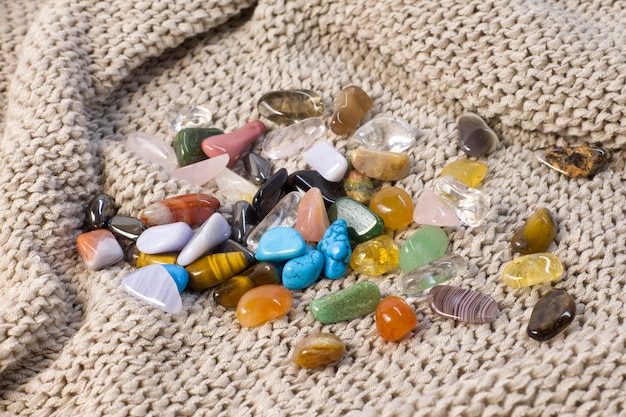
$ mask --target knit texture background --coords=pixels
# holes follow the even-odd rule
[[[0,0],[0,411],[2,415],[45,416],[321,416],[587,416],[616,415],[625,408],[626,276],[625,166],[621,148],[626,145],[626,1],[476,0],[403,2],[399,0],[258,0],[46,1]],[[354,273],[338,281],[322,280],[309,289],[294,292],[294,306],[287,316],[254,329],[241,329],[233,313],[214,304],[210,292],[183,292],[183,313],[173,316],[138,302],[121,289],[121,280],[133,269],[124,262],[97,272],[87,269],[75,251],[75,241],[83,226],[85,206],[94,194],[104,192],[114,197],[120,213],[135,216],[148,204],[172,196],[203,190],[221,199],[221,211],[229,219],[232,205],[211,183],[202,189],[188,185],[125,149],[124,137],[139,130],[172,141],[164,110],[174,102],[205,104],[214,114],[214,125],[228,132],[259,116],[255,104],[262,94],[277,89],[308,88],[322,94],[330,117],[333,98],[348,84],[358,84],[375,100],[367,119],[386,113],[406,119],[421,132],[410,154],[415,163],[412,174],[395,184],[415,197],[432,184],[446,164],[461,157],[455,119],[466,110],[479,113],[502,138],[501,148],[480,160],[490,167],[481,189],[492,197],[492,210],[482,227],[447,228],[451,251],[468,257],[469,273],[449,283],[487,293],[498,302],[502,312],[493,324],[471,325],[434,317],[424,295],[408,298],[420,322],[410,337],[392,344],[378,337],[373,316],[329,326],[314,322],[307,305],[318,297],[367,278]],[[577,318],[563,334],[544,344],[528,338],[525,330],[533,307],[550,285],[511,290],[499,278],[504,265],[515,257],[508,242],[515,230],[539,207],[549,207],[559,223],[558,237],[549,249],[563,261],[566,273],[554,286],[568,291],[577,301]],[[600,143],[612,151],[611,165],[592,179],[570,179],[535,162],[532,151],[545,145]],[[339,365],[310,371],[294,367],[289,361],[296,342],[319,330],[333,332],[347,343],[347,353]],[[397,294],[395,274],[373,279],[385,295]],[[329,134],[324,138],[346,153],[357,146],[354,140]],[[274,162],[290,172],[308,167],[299,156]],[[414,224],[394,236],[400,244],[418,227]]]

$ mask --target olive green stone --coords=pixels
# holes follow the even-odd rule
[[[344,219],[346,222],[350,239],[356,242],[361,243],[369,240],[381,235],[384,230],[384,222],[380,217],[366,206],[362,204],[350,197],[341,197],[334,202],[328,209],[328,215],[331,224],[338,219]]]
[[[203,151],[201,145],[202,141],[208,137],[225,133],[221,130],[216,128],[185,128],[178,132],[172,144],[177,157],[179,167],[186,166],[209,158]]]
[[[532,215],[521,228],[517,230],[511,239],[511,246],[514,251],[524,254],[529,254],[542,252],[546,252],[549,246],[556,236],[558,227],[550,211],[545,208],[541,208]]]
[[[437,259],[445,255],[449,244],[449,239],[444,230],[437,226],[425,225],[418,229],[405,241],[400,250],[399,261],[399,265],[402,271],[408,272]]]
[[[380,301],[381,294],[377,285],[369,281],[363,281],[336,292],[321,297],[312,301],[309,306],[310,311],[315,320],[324,324],[335,323],[364,316],[375,311]]]

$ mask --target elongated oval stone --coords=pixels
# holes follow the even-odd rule
[[[178,132],[185,128],[206,128],[210,126],[213,116],[210,110],[203,106],[186,103],[183,104],[175,103],[167,107],[167,118],[171,130]]]
[[[517,230],[511,239],[511,246],[514,251],[524,254],[538,253],[547,251],[551,243],[554,239],[558,231],[558,227],[551,212],[546,208],[540,208],[529,218],[522,227]]]
[[[461,150],[471,156],[481,156],[486,155],[496,150],[499,144],[499,139],[497,135],[486,123],[481,117],[474,113],[469,112],[461,115],[457,119],[457,125]]]
[[[143,267],[126,276],[122,282],[122,288],[131,295],[144,302],[168,313],[175,314],[179,313],[182,309],[182,302],[179,289],[175,280],[167,269],[162,265],[155,264]],[[168,265],[171,267],[177,267],[174,265]]]
[[[379,190],[373,195],[369,204],[370,209],[382,219],[386,228],[393,230],[399,230],[408,226],[411,222],[413,218],[414,206],[412,198],[404,189],[393,186],[384,187]]]
[[[213,292],[213,297],[217,304],[227,308],[236,308],[240,298],[248,291],[253,288],[258,286],[270,284],[280,284],[280,277],[276,269],[272,264],[265,262],[260,262],[247,268],[247,269],[216,286]]]
[[[76,240],[76,245],[77,251],[83,260],[86,266],[93,270],[97,270],[115,264],[124,258],[124,252],[114,235],[109,230],[103,229],[99,229],[79,234]]]
[[[325,122],[321,119],[317,118],[309,118],[283,128],[269,132],[265,136],[262,145],[262,151],[263,155],[272,160],[299,154],[301,150],[309,146],[324,136],[327,130]]]
[[[227,220],[219,213],[215,213],[204,222],[201,227],[197,229],[192,237],[181,251],[177,259],[177,263],[182,266],[186,266],[190,264],[212,249],[216,247],[227,240],[231,233],[231,229]]]
[[[572,177],[591,177],[605,168],[609,160],[609,154],[607,150],[601,147],[581,146],[574,147],[552,147],[542,148],[535,151],[535,157],[538,161],[555,170],[565,175]]]
[[[302,89],[304,90],[282,90],[272,91],[261,96],[257,103],[257,108],[260,115],[275,123],[285,125],[289,125],[300,120],[311,118],[320,118],[324,116],[325,107],[321,96],[317,93],[311,90]]]
[[[185,247],[193,235],[193,231],[189,225],[183,222],[176,222],[176,223],[154,226],[147,229],[138,237],[136,245],[140,251],[149,254],[157,254],[167,252],[180,251]]]
[[[357,129],[353,136],[353,138],[366,148],[376,150],[396,152],[402,152],[410,148],[415,142],[416,132],[408,122],[403,119],[396,117],[377,117],[367,122]]]
[[[324,255],[324,263],[323,274],[330,279],[337,279],[344,276],[347,272],[347,268],[349,264],[352,251],[351,249],[346,222],[342,219],[338,219],[331,224],[318,244],[317,249]]]
[[[461,222],[471,227],[478,227],[485,221],[490,209],[490,199],[489,195],[477,189],[469,187],[453,177],[450,176],[441,177],[435,182],[434,189],[435,194],[450,206],[454,210]]]
[[[347,135],[353,133],[360,122],[373,105],[372,99],[358,86],[348,86],[342,90],[340,94],[334,99],[334,111],[330,121],[330,130],[337,135]]]
[[[398,267],[399,259],[399,247],[393,238],[387,235],[382,235],[359,244],[353,250],[350,260],[350,267],[355,271],[361,274],[372,277],[380,276],[393,270]]]
[[[251,250],[256,250],[262,236],[270,229],[276,227],[293,227],[297,220],[297,215],[298,205],[302,196],[296,190],[285,195],[278,203],[257,225],[250,233],[246,240],[246,244]]]
[[[348,160],[330,144],[324,141],[320,141],[311,146],[303,155],[303,159],[317,171],[325,179],[331,182],[338,182],[342,180],[348,168]]]
[[[538,301],[533,310],[527,326],[527,332],[530,337],[539,341],[546,341],[551,339],[565,330],[571,323],[574,319],[576,314],[576,303],[572,296],[563,290],[559,289],[554,289]]]
[[[216,286],[226,280],[244,270],[249,266],[252,260],[246,252],[228,252],[226,253],[216,253],[205,256],[185,267],[189,274],[189,287],[194,290],[199,291]]]
[[[386,181],[394,181],[402,179],[408,176],[411,172],[412,167],[410,158],[407,154],[384,151],[378,151],[362,148],[353,150],[350,156],[350,161],[355,169],[364,175],[370,178]]]
[[[210,159],[226,153],[230,158],[227,167],[230,168],[234,167],[251,144],[255,142],[265,131],[265,124],[259,120],[254,120],[247,123],[243,126],[231,132],[217,135],[213,135],[205,139],[200,143],[203,151]]]
[[[259,187],[226,167],[219,172],[219,174],[213,178],[220,191],[226,198],[235,201],[242,200],[252,202],[254,197],[258,191]]]
[[[418,268],[400,275],[397,279],[397,286],[401,293],[409,295],[419,293],[425,290],[448,281],[456,276],[460,276],[466,272],[468,263],[466,258],[460,255],[454,253],[445,255]]]
[[[309,305],[309,309],[314,319],[324,324],[335,323],[346,320],[350,320],[364,316],[375,311],[380,301],[380,291],[378,287],[375,283],[368,281],[363,281],[333,293],[323,296],[312,301]]]
[[[114,235],[131,240],[135,240],[149,227],[139,219],[134,217],[119,215],[115,215],[108,220],[106,224],[106,228],[111,231]]]
[[[429,304],[432,311],[436,314],[459,321],[473,323],[486,323],[494,321],[499,313],[499,309],[497,303],[489,296],[483,293],[477,291],[444,285],[437,285],[429,290]]]
[[[353,169],[348,174],[344,180],[343,185],[346,195],[352,198],[362,204],[368,205],[375,191],[375,186],[374,181],[370,178]]]
[[[411,271],[445,255],[449,244],[449,238],[443,229],[435,226],[425,225],[417,229],[402,245],[400,249],[399,261],[399,265],[402,271],[406,272]]]
[[[276,172],[263,184],[259,188],[252,200],[252,205],[256,211],[259,219],[263,219],[277,204],[284,195],[284,191],[283,188],[287,181],[289,175],[286,168],[281,168]]]
[[[303,238],[308,242],[319,242],[330,225],[330,222],[321,192],[318,188],[314,187],[306,192],[298,204],[297,220],[294,228],[299,231]]]
[[[236,314],[238,320],[241,325],[245,327],[252,327],[260,325],[268,321],[275,319],[284,315],[288,312],[292,305],[292,294],[288,289],[280,285],[263,285],[254,288],[243,295],[238,302]]]
[[[127,260],[132,267],[141,268],[148,265],[157,264],[175,264],[179,252],[171,252],[156,254],[147,254],[140,251],[134,245],[131,252],[127,256]]]
[[[346,195],[345,191],[341,183],[335,182],[331,182],[325,179],[315,170],[301,170],[290,174],[287,182],[285,185],[285,191],[299,191],[303,193],[314,187],[320,190],[326,206],[328,207],[338,199]]]
[[[417,224],[430,225],[444,227],[455,227],[460,225],[460,221],[455,211],[446,203],[432,190],[427,188],[422,191],[414,204],[413,219]]]
[[[222,130],[215,128],[186,128],[179,131],[176,135],[172,145],[177,157],[179,167],[189,165],[209,158],[202,150],[201,143],[202,145],[203,140],[210,136],[224,134]]]
[[[502,272],[502,277],[505,284],[515,288],[520,288],[545,283],[553,282],[558,280],[562,277],[564,270],[562,263],[554,254],[548,253],[536,253],[522,256],[512,260],[506,264]]]
[[[417,324],[417,317],[413,309],[408,305],[406,301],[399,297],[395,296],[390,296],[383,299],[376,308],[376,325],[379,335],[384,339],[388,341],[396,341],[402,338],[411,332]]]
[[[231,230],[232,228],[231,237],[232,239],[239,243],[245,243],[247,237],[258,223],[258,219],[256,211],[247,201],[242,200],[237,202],[233,205],[232,211]]]
[[[173,197],[152,204],[146,207],[140,214],[140,219],[149,226],[161,225],[179,222],[184,222],[193,227],[201,224],[219,209],[220,205],[220,201],[215,197],[205,194],[190,194]]]
[[[229,163],[231,157],[227,154],[222,154],[212,158],[193,163],[173,170],[171,174],[174,178],[183,180],[194,186],[203,186],[222,172]]]
[[[264,183],[268,180],[271,175],[272,169],[272,163],[267,160],[259,155],[253,152],[249,152],[242,158],[245,169],[248,175],[256,185],[260,185]]]
[[[349,197],[342,197],[329,207],[328,211],[328,215],[331,222],[341,219],[345,220],[348,230],[349,238],[359,243],[364,242],[382,234],[384,230],[384,222],[379,216],[367,207],[353,199]]]
[[[306,243],[298,231],[292,227],[275,227],[266,231],[260,238],[255,255],[258,260],[263,261],[277,262],[284,261],[303,255],[306,251],[307,247]]]
[[[441,177],[446,176],[452,176],[468,186],[474,188],[478,187],[486,175],[488,171],[487,165],[479,161],[471,160],[466,158],[462,158],[446,165],[440,174]]]
[[[106,224],[117,212],[114,199],[106,194],[98,194],[91,199],[87,206],[86,213],[85,224],[88,230],[102,229],[106,228]]]
[[[296,345],[292,358],[293,363],[297,366],[310,369],[322,366],[326,366],[335,364],[340,361],[345,353],[346,347],[344,342],[338,336],[328,333],[316,333],[308,336],[303,339]]]
[[[162,167],[168,172],[172,172],[178,165],[176,153],[170,144],[155,136],[142,132],[132,132],[126,138],[126,147],[136,155]]]
[[[284,266],[282,272],[282,283],[287,289],[298,290],[306,288],[314,284],[320,276],[323,270],[324,264],[324,255],[320,252],[316,250],[309,250],[304,254],[295,258],[288,260]]]

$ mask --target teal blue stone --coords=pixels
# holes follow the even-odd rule
[[[322,253],[311,248],[305,254],[287,261],[282,270],[282,285],[289,289],[297,290],[306,288],[314,284],[321,274],[324,266],[324,257]]]
[[[364,205],[350,197],[341,197],[334,202],[328,209],[329,220],[332,222],[338,219],[344,219],[346,222],[349,236],[354,242],[361,243],[370,240],[382,234],[384,230],[384,223],[381,217]]]
[[[259,241],[255,256],[259,261],[278,262],[285,261],[303,255],[307,249],[306,243],[300,233],[294,227],[275,227],[266,231],[261,237]]]
[[[346,274],[352,253],[347,225],[345,219],[339,219],[334,221],[326,231],[316,248],[324,255],[324,263],[323,274],[330,279],[338,279]]]
[[[172,278],[176,284],[176,285],[180,294],[187,286],[189,281],[189,275],[186,269],[180,265],[170,264],[163,264],[162,267],[165,268],[168,273]]]
[[[179,167],[183,167],[209,158],[202,149],[201,145],[202,141],[208,137],[225,133],[221,130],[216,128],[185,128],[178,132],[172,144],[177,158]]]

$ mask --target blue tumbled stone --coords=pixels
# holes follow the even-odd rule
[[[162,266],[165,268],[176,284],[176,285],[180,294],[187,286],[189,281],[189,275],[187,270],[183,267],[179,265],[171,264],[163,264]]]
[[[338,219],[326,230],[320,242],[318,243],[317,248],[324,256],[324,265],[323,272],[326,277],[330,279],[338,279],[346,274],[352,253],[346,220],[342,219]]]
[[[294,227],[275,227],[266,231],[261,237],[259,241],[255,256],[259,261],[278,262],[288,260],[299,256],[305,253],[307,249],[306,243],[300,233]]]
[[[324,265],[324,257],[322,253],[316,250],[308,250],[305,254],[287,261],[283,268],[282,275],[282,285],[289,289],[297,290],[312,286],[319,277],[322,272]]]

